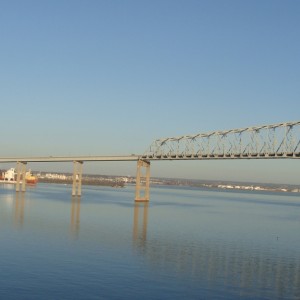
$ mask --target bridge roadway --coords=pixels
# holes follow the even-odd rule
[[[19,162],[23,163],[34,162],[72,162],[76,161],[79,162],[112,161],[136,161],[143,160],[147,161],[168,160],[191,160],[226,159],[278,159],[289,158],[300,159],[300,152],[295,152],[293,153],[266,153],[236,154],[232,155],[226,154],[219,154],[201,155],[185,154],[173,155],[168,154],[160,155],[162,154],[152,155],[131,155],[109,156],[52,156],[24,157],[8,157],[0,158],[0,163],[15,163]]]
[[[142,156],[134,155],[128,155],[126,156],[49,156],[41,157],[43,156],[37,157],[14,157],[0,158],[0,162],[3,163],[11,163],[16,162],[14,163],[20,162],[24,163],[31,162],[73,162],[75,161],[79,162],[94,161],[138,161],[141,157]]]
[[[278,153],[273,152],[269,153],[247,153],[229,154],[225,153],[219,154],[189,154],[191,153],[185,154],[165,154],[145,155],[141,155],[139,159],[146,160],[201,160],[224,159],[282,159],[287,158],[292,159],[290,158],[299,159],[300,157],[300,152],[282,153]]]

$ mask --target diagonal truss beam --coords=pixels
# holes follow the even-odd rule
[[[260,126],[256,126],[245,128],[222,131],[217,131],[192,135],[156,139],[142,156],[143,159],[156,160],[164,159],[169,160],[200,159],[226,159],[243,158],[247,159],[256,158],[300,158],[300,121],[296,122],[290,122]]]

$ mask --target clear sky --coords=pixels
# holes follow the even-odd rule
[[[299,120],[300,100],[300,1],[292,0],[279,1],[273,0],[244,1],[202,0],[102,1],[53,0],[49,1],[31,0],[0,0],[0,48],[1,156],[93,155],[142,154],[155,138],[282,122]],[[300,161],[261,161],[157,162],[152,164],[151,173],[156,176],[275,182],[300,183]],[[83,168],[87,173],[135,175],[135,163],[89,163]],[[33,169],[64,171],[73,169],[70,165],[40,165],[32,165]]]

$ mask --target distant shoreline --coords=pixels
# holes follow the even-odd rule
[[[124,182],[110,182],[99,180],[91,180],[83,179],[82,181],[82,185],[99,186],[119,187],[124,187]],[[65,184],[71,184],[73,183],[72,179],[61,180],[59,179],[43,179],[39,178],[39,182],[42,183],[46,183]]]
[[[181,179],[183,180],[177,180],[165,181],[162,183],[157,183],[158,185],[162,185],[172,186],[170,185],[184,186],[198,188],[212,189],[217,190],[252,191],[257,191],[276,192],[283,193],[285,192],[298,193],[300,192],[300,188],[298,185],[278,184],[255,183],[251,183],[227,181],[207,181],[187,180]]]
[[[287,192],[296,193],[300,193],[300,185],[263,183],[244,182],[217,180],[200,180],[194,179],[172,178],[166,178],[152,177],[150,180],[150,186],[169,186],[186,187],[201,188],[219,190],[249,191],[254,191],[277,192],[282,193]],[[136,185],[136,178],[132,176],[97,175],[85,174],[82,178],[82,185],[99,186],[104,186],[122,188],[129,184]],[[38,182],[43,183],[69,184],[73,183],[73,173],[61,173],[39,172],[31,172],[38,177]]]
[[[208,184],[208,183],[203,184],[187,183],[189,182],[183,183],[174,182],[172,183],[163,181],[159,182],[155,181],[150,184],[152,186],[176,187],[181,188],[189,187],[197,189],[216,190],[236,191],[253,192],[274,192],[283,193],[287,192],[294,193],[299,193],[300,189],[296,186],[286,185],[276,185],[272,184],[267,186],[264,184],[255,184],[247,185],[232,183],[223,184],[215,183]],[[104,181],[98,180],[90,180],[82,179],[82,186],[104,186],[109,187],[122,188],[126,187],[127,183],[119,181],[111,182]],[[43,179],[38,182],[45,183],[64,184],[68,184],[72,185],[72,180],[57,180],[59,179],[48,180]],[[129,183],[129,185],[135,185],[135,183]]]

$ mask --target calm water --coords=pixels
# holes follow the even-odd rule
[[[84,187],[81,199],[71,199],[71,186],[38,184],[37,188],[29,188],[25,194],[16,194],[11,186],[1,184],[0,192],[0,299],[300,299],[300,194],[270,194],[228,192],[172,188],[152,188],[150,204],[134,204],[134,188],[117,189],[101,187]]]

